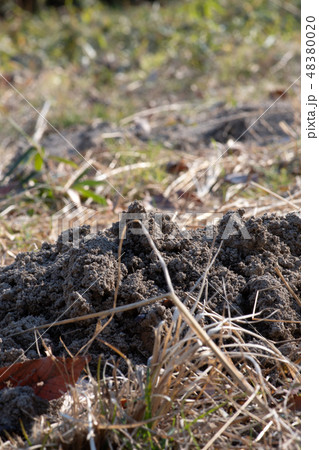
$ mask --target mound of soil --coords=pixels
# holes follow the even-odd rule
[[[252,313],[258,292],[257,312],[263,310],[263,315],[280,321],[258,323],[254,327],[259,333],[277,343],[286,354],[294,350],[293,345],[284,346],[282,342],[300,337],[300,308],[276,273],[275,266],[279,268],[285,279],[296,294],[300,296],[300,217],[294,213],[279,218],[273,215],[244,220],[242,210],[226,214],[217,226],[183,233],[168,214],[146,213],[141,203],[133,202],[120,221],[109,229],[91,235],[89,226],[72,229],[62,233],[55,244],[44,243],[39,251],[19,254],[13,264],[0,268],[0,366],[8,365],[17,361],[39,357],[34,342],[34,333],[11,336],[15,333],[39,325],[112,308],[118,275],[118,258],[121,224],[134,215],[141,215],[166,263],[177,295],[183,300],[193,288],[193,296],[197,295],[200,284],[194,288],[222,241],[221,249],[208,274],[208,305],[219,314],[237,316]],[[129,304],[167,292],[167,286],[157,257],[137,223],[130,223],[123,242],[121,262],[121,278],[118,294],[117,305]],[[116,315],[101,335],[102,339],[116,347],[131,359],[133,363],[145,364],[152,351],[154,327],[162,320],[171,321],[173,309],[169,302],[158,301],[157,303]],[[49,328],[42,337],[55,356],[67,355],[59,336],[74,355],[91,338],[95,330],[96,319]],[[90,349],[92,369],[101,353],[106,358],[116,355],[101,342],[95,341]],[[39,341],[40,352],[44,355],[43,344]]]

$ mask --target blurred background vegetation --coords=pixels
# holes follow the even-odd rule
[[[21,86],[21,75],[28,72],[30,78],[24,87],[24,92],[35,106],[39,107],[45,97],[54,103],[48,119],[55,125],[64,126],[98,117],[113,120],[118,120],[151,103],[155,98],[158,102],[173,98],[177,100],[207,99],[226,100],[233,104],[239,101],[265,96],[271,88],[290,84],[299,75],[300,41],[300,0],[290,2],[279,0],[246,0],[239,3],[235,0],[194,0],[158,2],[144,2],[134,7],[129,6],[127,2],[113,2],[116,8],[92,0],[66,1],[62,7],[46,7],[47,2],[38,1],[38,13],[32,16],[12,1],[2,2],[3,18],[0,31],[0,46],[1,72]],[[275,69],[285,54],[289,63]],[[72,85],[72,104],[65,105]]]
[[[30,12],[37,12],[41,9],[48,7],[59,7],[72,4],[74,6],[78,8],[83,8],[91,6],[94,6],[95,0],[29,0],[3,0],[0,11],[4,14],[8,13],[12,7],[17,6],[21,8]],[[135,5],[143,3],[148,1],[154,3],[155,0],[100,0],[100,2],[114,7],[123,7],[131,5]],[[165,0],[164,0],[160,3],[165,3]]]
[[[104,222],[114,219],[111,214],[106,220],[105,207],[113,213],[126,206],[105,180],[97,179],[94,171],[81,169],[83,161],[78,155],[55,161],[43,145],[35,146],[31,139],[37,127],[38,115],[30,105],[39,110],[50,103],[46,117],[55,128],[65,134],[65,130],[98,121],[106,121],[116,127],[133,124],[126,119],[140,111],[168,105],[186,105],[182,110],[153,116],[151,126],[170,127],[200,121],[200,112],[219,103],[232,108],[245,104],[264,105],[282,92],[300,76],[300,0],[217,0],[150,1],[36,0],[4,0],[0,7],[0,102],[0,148],[1,166],[0,207],[5,212],[2,226],[8,228],[11,219],[29,229],[21,237],[21,249],[30,244],[30,232],[39,222],[48,223],[50,216],[70,200],[68,181],[76,169],[81,171],[71,184],[87,207],[104,207]],[[161,139],[136,140],[126,135],[125,139],[108,139],[104,147],[90,156],[103,172],[114,171],[109,179],[128,202],[135,198],[143,198],[147,192],[152,198],[166,190],[180,174],[167,173],[166,163],[184,158],[179,167],[192,167],[202,157],[195,147],[187,154],[177,153],[173,145],[165,145]],[[232,154],[230,159],[224,158],[215,190],[200,198],[202,208],[221,207],[233,187],[222,178],[233,171],[257,169],[265,187],[287,194],[295,189],[296,175],[293,163],[298,155],[298,129],[289,149],[279,143],[271,148],[251,149],[238,159]],[[300,86],[297,82],[288,92],[288,100],[298,115]],[[246,189],[239,196],[254,200],[260,193]],[[15,228],[10,225],[9,236],[16,236]],[[43,230],[39,230],[39,242],[43,236]],[[18,91],[27,99],[28,103],[19,95]],[[147,166],[133,166],[141,162]],[[48,127],[46,133],[55,131]],[[118,167],[126,167],[123,173]]]

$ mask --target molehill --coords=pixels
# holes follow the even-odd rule
[[[203,300],[217,313],[234,317],[252,313],[258,291],[257,311],[263,311],[261,317],[270,317],[278,321],[266,321],[254,324],[254,330],[273,342],[288,357],[296,351],[296,342],[300,336],[300,307],[276,272],[276,266],[296,295],[300,297],[300,216],[294,212],[283,217],[272,215],[244,220],[244,211],[228,212],[215,228],[192,230],[185,235],[167,213],[161,216],[153,212],[147,214],[140,202],[133,202],[128,209],[128,213],[145,214],[144,221],[158,249],[166,262],[176,293],[182,301],[192,289],[195,297],[201,285],[193,289],[222,242],[221,248],[207,276],[207,288],[203,292]],[[33,359],[39,357],[34,341],[34,333],[10,336],[20,331],[57,320],[71,318],[112,308],[118,275],[118,264],[120,236],[120,223],[115,223],[110,229],[92,234],[88,225],[62,233],[54,244],[44,243],[39,251],[18,254],[14,263],[0,269],[0,366],[9,365],[17,360]],[[121,274],[117,300],[117,306],[135,302],[163,294],[168,291],[160,264],[145,235],[137,233],[138,223],[130,223],[123,243],[120,270]],[[116,315],[99,337],[121,350],[135,364],[145,364],[152,351],[154,327],[161,321],[170,321],[174,311],[172,303],[162,300],[152,304]],[[56,356],[67,355],[64,345],[74,354],[94,335],[96,318],[47,329],[42,339]],[[96,366],[99,355],[103,355],[103,360],[117,355],[97,339],[90,348],[92,369]],[[40,353],[45,354],[45,349],[40,339],[39,344]],[[23,396],[27,393],[24,387]]]

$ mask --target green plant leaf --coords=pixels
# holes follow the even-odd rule
[[[97,203],[102,205],[106,205],[106,200],[104,197],[97,194],[91,190],[87,189],[89,190],[84,189],[82,186],[77,185],[73,185],[72,188],[78,191],[83,197],[87,198],[91,198]]]
[[[90,179],[86,180],[77,182],[72,185],[72,188],[74,188],[74,186],[82,187],[89,186],[97,186],[106,184],[106,181],[104,180],[97,180]]]
[[[40,171],[43,165],[43,158],[39,152],[37,152],[34,157],[34,167],[36,171]]]
[[[78,164],[73,161],[69,160],[68,159],[56,156],[49,156],[48,159],[63,163],[69,165],[74,168],[78,168],[79,167]]]
[[[4,176],[4,178],[5,178],[13,174],[13,173],[17,168],[18,166],[27,164],[30,160],[33,154],[37,152],[38,151],[36,147],[32,146],[29,146],[26,151],[19,156],[16,160],[14,160],[12,164],[7,171]]]

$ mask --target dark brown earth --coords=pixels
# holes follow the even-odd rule
[[[286,344],[300,337],[300,318],[300,309],[296,301],[275,272],[276,265],[295,293],[300,297],[300,216],[294,212],[281,218],[273,215],[245,220],[243,210],[234,213],[227,213],[215,228],[194,230],[185,235],[171,219],[169,215],[160,216],[152,212],[145,215],[144,221],[167,265],[176,294],[183,300],[204,272],[206,267],[222,241],[222,246],[214,264],[208,274],[208,305],[218,313],[234,317],[252,313],[257,293],[259,291],[256,311],[265,311],[261,314],[281,321],[255,324],[254,330],[274,342],[289,357],[296,349],[296,344]],[[47,323],[112,308],[118,275],[119,223],[115,223],[110,229],[91,235],[89,225],[62,233],[55,244],[44,243],[39,251],[19,254],[12,265],[0,268],[0,366],[10,365],[15,362],[39,357],[34,342],[34,333],[10,336],[20,331]],[[130,223],[123,243],[121,263],[121,280],[118,294],[117,305],[129,304],[167,292],[167,287],[160,264],[145,235],[137,234],[140,225]],[[169,302],[159,302],[116,315],[102,334],[102,339],[118,348],[136,364],[145,364],[152,351],[154,327],[162,320],[171,321],[173,309]],[[48,329],[42,337],[55,356],[67,355],[59,336],[73,355],[91,338],[95,330],[96,320],[90,320]],[[9,389],[0,391],[0,406],[6,404],[13,414],[24,409],[15,398],[30,395],[30,405],[36,403],[31,392]],[[92,370],[96,365],[98,356],[102,354],[104,360],[117,355],[100,342],[95,341],[90,349]],[[141,214],[146,213],[140,203],[134,202],[129,208],[128,213]],[[43,344],[39,341],[40,352],[45,356]],[[0,420],[0,431],[7,427]],[[195,287],[193,295],[197,295],[199,287]],[[42,402],[37,413],[42,413]],[[8,428],[15,430],[11,422]],[[15,399],[10,404],[8,397]],[[292,323],[281,322],[289,319]]]

